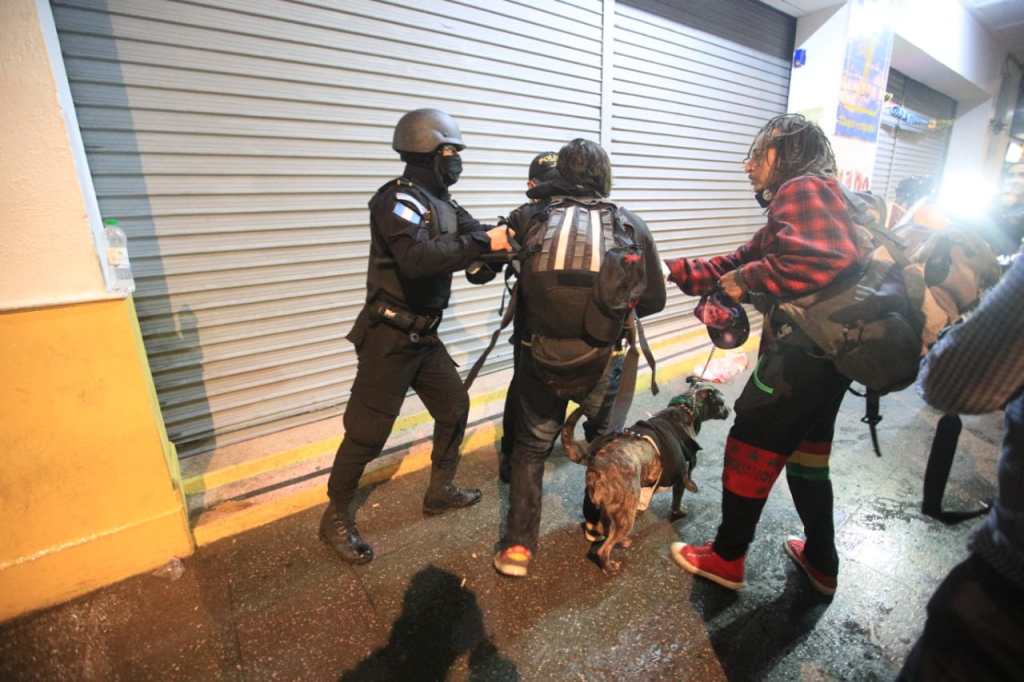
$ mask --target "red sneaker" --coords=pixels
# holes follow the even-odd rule
[[[670,552],[674,561],[687,572],[703,577],[731,590],[738,590],[745,587],[744,578],[745,556],[731,561],[722,558],[713,549],[713,543],[697,546],[676,542],[671,545]]]
[[[826,575],[809,564],[804,554],[805,541],[790,535],[786,540],[784,544],[785,551],[803,571],[816,591],[826,596],[833,596],[837,588],[837,577]]]
[[[525,577],[528,572],[528,565],[532,558],[532,554],[529,549],[521,545],[514,545],[504,549],[497,554],[494,559],[494,566],[498,572],[504,575],[512,577]]]

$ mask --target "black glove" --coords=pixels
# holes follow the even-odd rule
[[[482,260],[477,260],[469,264],[465,270],[466,278],[470,283],[479,285],[487,283],[494,279],[497,273],[490,265]]]

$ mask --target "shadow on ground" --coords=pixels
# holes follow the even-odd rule
[[[334,558],[315,536],[321,508],[312,509],[200,549],[176,581],[144,574],[74,601],[0,625],[0,678],[7,680],[277,680],[893,680],[923,625],[927,600],[944,575],[966,555],[966,542],[980,519],[950,527],[920,514],[922,476],[937,416],[910,390],[883,399],[882,459],[874,457],[866,427],[859,422],[864,402],[850,398],[841,411],[831,466],[836,492],[835,522],[840,560],[839,588],[833,601],[822,603],[781,548],[784,537],[801,530],[785,481],[775,485],[747,557],[747,589],[736,595],[680,572],[667,553],[672,541],[702,542],[713,537],[719,519],[720,481],[727,422],[709,422],[701,432],[701,459],[693,475],[702,490],[686,496],[689,516],[669,522],[669,493],[656,496],[647,512],[639,516],[619,576],[608,577],[586,558],[590,547],[579,528],[584,469],[555,452],[546,467],[540,547],[525,580],[498,577],[491,564],[507,502],[507,488],[497,481],[497,458],[491,447],[463,458],[458,481],[482,488],[485,498],[474,508],[439,517],[423,517],[420,505],[429,472],[417,472],[367,489],[359,514],[360,528],[378,553],[371,565],[352,567]],[[966,420],[945,498],[953,508],[992,496],[1001,427],[997,419]],[[630,420],[660,409],[664,399],[638,394]],[[731,401],[739,390],[739,381],[725,387]],[[661,394],[681,392],[682,379]]]
[[[414,575],[404,596],[402,612],[393,626],[387,644],[375,651],[353,669],[342,674],[340,680],[350,682],[392,679],[399,680],[443,680],[458,657],[467,653],[470,680],[518,680],[519,676],[513,663],[502,657],[486,632],[483,615],[473,592],[466,589],[458,576],[430,565]]]

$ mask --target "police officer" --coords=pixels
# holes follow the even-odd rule
[[[328,480],[329,503],[320,522],[319,535],[343,559],[354,564],[372,561],[373,548],[361,538],[355,523],[353,498],[366,464],[380,454],[409,388],[414,388],[435,421],[430,482],[423,501],[423,513],[438,514],[478,503],[480,490],[456,487],[453,482],[469,409],[468,395],[437,330],[450,295],[452,274],[487,252],[508,250],[510,231],[505,227],[485,228],[451,198],[448,188],[458,180],[462,168],[459,152],[465,147],[456,121],[444,111],[423,108],[403,115],[394,129],[393,146],[406,164],[403,175],[383,185],[370,200],[371,233],[366,302],[347,338],[356,346],[359,365],[343,419],[345,431]]]

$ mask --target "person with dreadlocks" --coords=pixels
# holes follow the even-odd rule
[[[735,302],[752,302],[765,316],[758,363],[735,405],[735,421],[726,441],[723,477],[722,519],[714,541],[703,545],[673,543],[670,554],[683,569],[736,591],[744,586],[745,556],[770,490],[783,468],[807,539],[787,538],[783,547],[820,593],[831,596],[837,587],[838,559],[834,540],[832,487],[828,475],[828,462],[837,412],[850,382],[814,346],[807,337],[775,310],[774,303],[819,291],[859,263],[859,251],[836,172],[835,160],[829,141],[819,126],[799,115],[789,114],[770,119],[753,140],[744,166],[759,205],[767,209],[767,223],[733,253],[707,259],[680,258],[665,262],[671,271],[668,279],[689,295],[704,295],[719,289]]]

